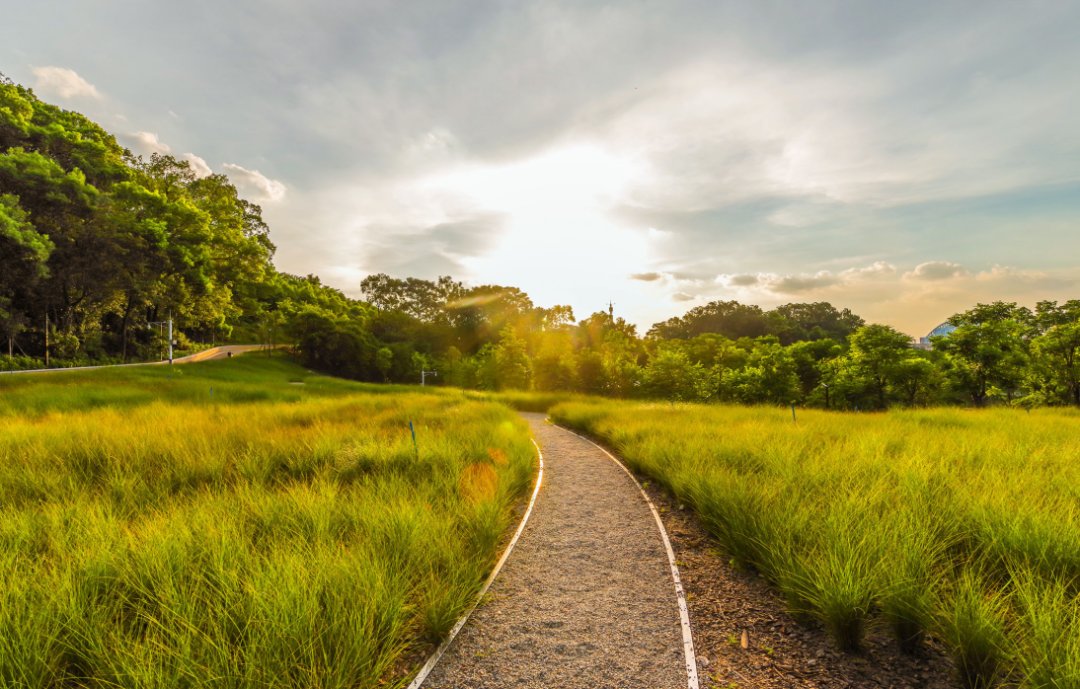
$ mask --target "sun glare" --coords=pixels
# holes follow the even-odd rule
[[[619,157],[593,145],[579,144],[549,152],[528,159],[503,165],[477,165],[458,168],[424,181],[427,190],[460,198],[478,211],[496,213],[505,218],[502,234],[494,247],[483,255],[466,258],[461,261],[477,280],[543,286],[529,291],[537,303],[574,303],[585,298],[598,303],[624,290],[627,275],[643,270],[648,261],[648,229],[619,225],[609,213],[644,176],[644,166],[637,160]]]

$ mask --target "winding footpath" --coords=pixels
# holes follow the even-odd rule
[[[426,689],[558,688],[563,689],[696,689],[696,676],[688,677],[686,647],[689,638],[684,633],[669,554],[654,515],[634,479],[598,447],[568,431],[548,424],[542,414],[524,414],[544,455],[544,478],[531,516],[510,557],[485,598],[422,685]]]

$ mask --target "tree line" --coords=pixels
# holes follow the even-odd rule
[[[40,101],[32,91],[0,77],[0,359],[0,369],[72,364],[160,358],[164,342],[163,320],[174,319],[179,346],[188,347],[231,341],[292,342],[306,365],[342,375],[375,382],[416,382],[422,371],[437,371],[436,383],[481,389],[527,389],[677,400],[812,405],[842,410],[940,404],[1080,404],[1080,300],[1041,302],[1032,310],[1010,303],[981,304],[948,320],[956,329],[928,351],[913,348],[907,335],[824,302],[788,304],[769,310],[732,301],[715,301],[653,326],[644,334],[608,309],[578,321],[569,306],[540,307],[517,287],[494,285],[467,286],[447,275],[434,280],[373,275],[362,281],[363,299],[352,299],[313,276],[294,276],[274,269],[274,247],[259,207],[243,199],[225,175],[197,176],[187,162],[157,153],[146,160],[123,148],[110,133],[83,116]]]
[[[689,401],[810,405],[831,409],[870,410],[898,406],[1009,403],[1032,405],[1080,404],[1080,300],[1040,302],[1033,311],[1012,303],[980,304],[947,320],[955,329],[948,336],[934,337],[932,350],[916,349],[908,336],[886,325],[868,324],[860,317],[825,302],[787,304],[768,311],[731,301],[715,301],[652,327],[642,338],[628,322],[608,310],[576,322],[570,307],[539,308],[518,288],[493,286],[467,288],[447,276],[435,281],[396,279],[380,273],[363,281],[366,303],[375,310],[361,322],[310,322],[296,334],[299,347],[310,363],[368,380],[416,381],[421,370],[437,370],[442,384],[490,390],[519,389]]]

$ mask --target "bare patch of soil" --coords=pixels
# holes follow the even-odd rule
[[[702,688],[747,689],[827,688],[876,689],[883,687],[902,689],[956,689],[951,661],[932,638],[919,656],[904,655],[884,629],[871,629],[860,654],[839,652],[820,626],[798,622],[787,611],[781,595],[756,573],[736,568],[723,554],[692,511],[677,504],[668,494],[643,480],[665,523],[674,549],[687,596]]]

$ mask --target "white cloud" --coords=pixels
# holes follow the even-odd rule
[[[842,278],[829,271],[821,271],[811,274],[774,276],[765,282],[770,291],[781,294],[798,294],[818,290],[822,288],[835,286],[841,282]]]
[[[145,156],[149,156],[155,153],[163,154],[167,154],[171,152],[171,147],[165,143],[161,141],[156,133],[145,131],[138,131],[121,137],[127,142],[134,153]]]
[[[103,97],[96,88],[72,69],[53,66],[32,67],[32,72],[36,78],[35,90],[66,99],[75,98],[87,98],[99,100]]]
[[[1069,157],[1055,152],[1074,150],[1080,140],[1060,114],[1079,99],[1050,86],[1060,67],[1044,66],[1025,78],[1015,77],[979,91],[964,74],[952,91],[912,89],[912,82],[940,87],[936,62],[905,53],[846,63],[823,60],[783,62],[735,49],[720,49],[710,58],[676,67],[642,97],[619,107],[609,121],[593,124],[614,150],[635,150],[650,164],[653,177],[633,194],[632,205],[657,209],[702,210],[759,198],[780,198],[786,203],[766,215],[771,224],[784,227],[808,227],[834,221],[845,206],[892,207],[934,200],[970,198],[1038,185],[1073,183],[1080,178]],[[956,53],[959,61],[989,60],[976,42],[960,47],[946,33],[931,37],[939,51],[926,51],[928,55]],[[1055,150],[1048,141],[1061,142]]]
[[[893,281],[897,275],[897,269],[890,263],[883,261],[877,261],[866,266],[856,266],[837,272],[823,269],[813,273],[778,274],[774,273],[742,274],[721,275],[716,278],[716,284],[724,287],[737,289],[745,293],[770,293],[774,295],[798,295],[817,292],[833,288],[848,288],[858,285],[865,286]]]
[[[948,261],[930,261],[919,264],[911,271],[904,274],[905,279],[931,281],[943,280],[966,275],[967,271],[960,264]]]
[[[792,301],[827,301],[839,308],[850,308],[869,322],[886,323],[910,334],[920,335],[953,314],[970,308],[977,303],[1001,300],[1016,301],[1032,306],[1038,299],[1066,299],[1080,288],[1080,273],[1076,270],[1035,270],[996,265],[982,270],[972,271],[950,261],[926,261],[905,272],[882,260],[866,266],[856,266],[838,271],[823,270],[812,273],[767,273],[719,275],[713,289],[700,296],[701,300],[732,299],[769,308]]]
[[[867,266],[851,268],[846,269],[840,273],[841,278],[846,282],[889,279],[895,277],[897,273],[896,267],[885,261],[877,261]]]
[[[250,195],[255,201],[266,202],[278,202],[284,198],[286,191],[285,183],[269,178],[257,170],[251,170],[232,163],[225,163],[222,167],[227,173],[231,181],[243,194]]]
[[[726,279],[729,285],[741,287],[747,287],[757,285],[760,279],[758,275],[748,274],[731,275]]]
[[[404,154],[405,160],[413,164],[426,165],[437,164],[453,160],[461,151],[461,145],[453,133],[443,127],[435,127],[421,135],[413,138],[406,144]]]
[[[186,153],[181,157],[188,162],[193,173],[199,178],[210,176],[213,172],[207,162],[202,158],[192,153]]]

